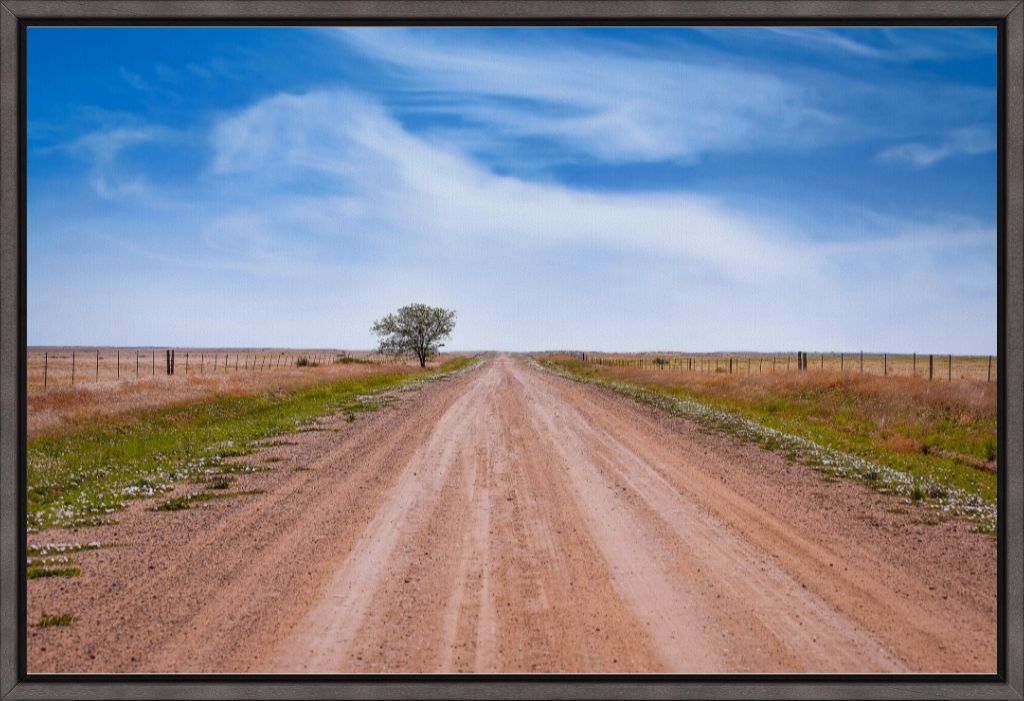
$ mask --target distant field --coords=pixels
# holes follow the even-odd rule
[[[30,348],[28,355],[28,435],[30,439],[44,434],[67,430],[95,417],[128,414],[145,409],[206,400],[215,397],[239,396],[261,391],[277,391],[323,383],[420,370],[414,360],[389,358],[363,351],[318,350],[202,349],[176,349],[174,375],[166,374],[166,355],[163,349],[84,349]],[[430,362],[431,368],[452,359],[456,355],[446,354]],[[75,381],[72,385],[72,352],[74,356]],[[45,388],[43,382],[44,367],[47,377]],[[136,353],[139,373],[136,377]],[[303,357],[308,364],[298,364]]]
[[[381,406],[380,393],[468,367],[473,361],[462,356],[440,359],[427,369],[366,364],[343,364],[290,376],[278,376],[274,384],[190,384],[193,393],[172,392],[142,395],[153,402],[145,406],[130,388],[140,385],[107,383],[79,402],[75,414],[54,410],[58,419],[29,439],[27,451],[28,515],[30,530],[104,523],[108,514],[122,507],[129,499],[159,495],[175,483],[191,480],[206,481],[213,490],[225,489],[235,473],[251,471],[248,465],[227,463],[226,458],[244,456],[256,449],[260,441],[276,435],[305,429],[320,417],[346,412],[352,421],[354,414]],[[216,499],[225,494],[215,490],[205,496]],[[183,508],[174,502],[168,508]]]
[[[912,484],[930,485],[907,490],[916,500],[944,499],[955,490],[981,500],[988,510],[996,501],[996,383],[980,379],[928,380],[927,375],[893,372],[887,377],[859,371],[859,356],[853,370],[840,371],[826,361],[826,369],[814,371],[816,356],[809,356],[809,371],[797,372],[795,355],[787,372],[783,356],[776,356],[772,372],[772,356],[733,356],[733,373],[729,373],[729,356],[667,356],[665,365],[656,362],[657,356],[551,354],[539,356],[543,362],[582,379],[626,383],[667,397],[692,400],[754,421],[762,425],[890,467],[906,475]],[[965,375],[972,366],[978,375],[981,359],[959,358]],[[897,369],[906,370],[906,358],[899,356]],[[689,357],[697,370],[687,370]]]
[[[934,380],[953,381],[967,380],[996,382],[997,378],[997,359],[993,356],[974,356],[939,354],[898,354],[876,353],[807,352],[807,370],[900,377],[915,377]],[[605,353],[581,353],[577,355],[594,364],[708,374],[775,374],[798,370],[797,352],[773,353],[712,353],[694,354],[672,353],[617,354]]]
[[[98,382],[139,380],[167,375],[167,348],[103,347],[30,347],[27,359],[27,383],[29,392]],[[367,351],[327,349],[210,348],[174,348],[174,379],[237,372],[264,374],[296,367],[302,362],[306,367],[336,364],[356,361],[371,364],[406,364],[407,360],[394,358]]]

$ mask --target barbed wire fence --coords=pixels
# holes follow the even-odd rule
[[[380,365],[403,364],[404,359],[374,353],[337,350],[284,351],[278,350],[219,350],[156,348],[127,349],[123,348],[75,348],[71,349],[29,349],[27,357],[27,381],[30,386],[47,389],[80,385],[87,382],[120,381],[158,377],[190,377],[229,373],[265,373],[285,369],[310,368],[349,363],[363,363]]]
[[[998,363],[994,355],[968,356],[948,354],[837,352],[811,352],[799,351],[772,353],[709,353],[691,354],[669,353],[617,354],[570,351],[566,353],[594,365],[708,374],[745,374],[749,375],[815,371],[879,375],[885,377],[915,377],[931,381],[944,380],[948,382],[964,380],[994,382],[998,380]]]

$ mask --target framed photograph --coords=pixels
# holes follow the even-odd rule
[[[1024,8],[1014,0],[983,2],[140,2],[0,1],[0,459],[0,698],[1022,698],[1024,444],[1022,162]]]

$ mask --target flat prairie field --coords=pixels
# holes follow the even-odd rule
[[[591,357],[582,362],[577,355],[548,354],[541,360],[579,379],[641,388],[672,401],[693,401],[772,429],[897,470],[915,499],[927,501],[929,495],[943,501],[955,490],[985,506],[984,529],[993,529],[996,492],[996,464],[997,383],[979,379],[928,380],[926,375],[884,375],[816,368],[809,360],[807,370],[777,368],[767,372],[757,372],[758,359],[749,358],[752,372],[747,372],[747,359],[737,356],[704,357],[693,363],[659,364],[649,356],[616,356],[613,363]],[[872,484],[875,470],[861,470]],[[734,359],[729,373],[729,357]]]
[[[226,396],[239,396],[264,391],[276,391],[322,383],[418,370],[418,364],[410,359],[394,359],[363,351],[235,349],[175,349],[174,375],[167,375],[165,349],[109,348],[98,349],[32,348],[27,357],[28,381],[27,386],[28,438],[62,430],[86,420],[101,416],[124,415],[141,410]],[[448,354],[431,360],[429,367],[433,368],[457,356]]]
[[[284,370],[255,379],[242,373],[190,379],[171,406],[151,398],[184,378],[168,377],[95,388],[82,407],[116,401],[121,410],[61,414],[29,442],[28,663],[29,672],[697,672],[993,672],[996,662],[996,547],[992,532],[995,478],[985,441],[994,430],[993,386],[885,377],[857,378],[808,373],[682,379],[682,373],[587,363],[572,355],[441,357],[431,368],[352,363]]]
[[[959,381],[963,380],[996,382],[998,375],[998,362],[995,356],[912,353],[806,352],[807,371],[825,371],[835,373],[921,378],[936,381]],[[580,354],[588,361],[599,365],[693,372],[706,374],[768,375],[798,370],[798,356],[797,352],[735,353],[718,352],[708,353],[651,352],[647,353],[592,353]]]

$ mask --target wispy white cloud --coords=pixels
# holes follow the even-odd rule
[[[350,283],[347,294],[374,310],[414,289],[464,310],[475,329],[461,340],[470,348],[496,344],[512,348],[559,346],[622,347],[631,339],[661,338],[662,347],[701,347],[700,338],[714,339],[714,348],[787,347],[796,341],[811,347],[845,347],[872,342],[881,348],[949,347],[933,310],[971,307],[987,295],[993,231],[969,219],[919,220],[855,213],[827,236],[815,235],[785,217],[767,216],[739,202],[690,193],[596,192],[494,174],[464,151],[409,132],[379,104],[349,91],[325,91],[273,96],[223,120],[213,132],[212,177],[253,187],[252,198],[221,210],[239,232],[258,232],[256,250],[298,249],[345,252],[333,275]],[[570,285],[563,279],[587,259],[606,260]],[[581,308],[599,304],[608,325],[596,330]],[[978,314],[971,323],[980,335],[992,319]],[[738,320],[730,332],[721,328],[723,317]],[[901,259],[901,275],[894,275],[892,260]],[[664,322],[668,330],[655,332],[649,325]],[[312,180],[317,188],[293,187]]]
[[[847,34],[820,27],[773,27],[764,32],[765,36],[774,36],[791,43],[819,52],[844,53],[854,57],[883,61],[904,61],[934,59],[942,55],[936,47],[928,44],[917,42],[912,43],[891,41],[874,44],[859,40]]]
[[[150,189],[146,176],[140,173],[128,174],[119,166],[118,159],[122,152],[136,146],[172,138],[174,132],[164,127],[146,124],[135,123],[91,131],[78,138],[65,147],[68,152],[87,159],[92,163],[88,179],[95,193],[103,199],[115,200],[127,197],[138,197],[148,193]]]
[[[612,162],[671,160],[691,160],[704,153],[742,148],[798,147],[814,142],[842,121],[816,106],[811,94],[771,73],[714,62],[671,60],[540,42],[521,44],[460,44],[456,52],[439,35],[391,28],[378,29],[331,29],[331,36],[370,57],[394,66],[408,78],[406,90],[420,94],[417,109],[449,112],[468,122],[487,126],[489,138],[548,138],[580,154]]]
[[[163,127],[145,124],[131,124],[102,129],[90,132],[73,141],[67,148],[74,153],[90,155],[98,162],[105,163],[111,163],[124,150],[135,145],[154,141],[168,136],[173,132]]]
[[[214,173],[278,179],[313,174],[332,178],[333,190],[347,194],[343,199],[334,194],[310,211],[339,211],[337,220],[372,235],[375,230],[398,238],[471,241],[527,247],[551,248],[564,245],[631,252],[646,251],[679,257],[733,279],[768,282],[781,276],[809,274],[802,255],[770,220],[749,218],[711,197],[688,194],[594,193],[551,183],[537,183],[494,174],[464,154],[440,147],[406,131],[377,105],[349,92],[320,92],[301,95],[280,95],[266,100],[219,124],[214,133]]]
[[[994,228],[978,201],[945,203],[952,186],[898,203],[868,192],[899,188],[900,171],[869,170],[887,180],[863,189],[863,165],[872,158],[924,168],[959,153],[991,151],[991,135],[953,127],[985,123],[995,96],[983,80],[958,85],[959,69],[927,86],[918,67],[894,65],[909,37],[826,31],[810,40],[801,33],[759,31],[756,39],[711,41],[688,32],[571,32],[466,32],[316,29],[315,56],[286,66],[276,54],[227,76],[220,43],[186,61],[139,71],[154,94],[115,91],[126,103],[90,117],[73,105],[73,122],[28,123],[36,136],[30,173],[29,332],[35,342],[85,342],[369,346],[371,320],[414,298],[459,309],[456,348],[762,349],[805,348],[988,352],[995,338]],[[47,109],[35,119],[64,120],[62,109]],[[944,169],[918,175],[943,186]],[[871,209],[903,208],[899,217],[882,217]],[[843,170],[842,184],[816,174]],[[68,146],[53,143],[84,132]]]
[[[140,75],[127,69],[123,65],[119,69],[120,76],[134,89],[140,91],[148,91],[150,87],[149,83]]]
[[[995,138],[990,129],[983,127],[970,127],[954,131],[943,141],[930,144],[915,142],[900,144],[881,151],[876,158],[881,162],[903,164],[918,168],[927,168],[953,156],[964,155],[978,155],[995,151]]]
[[[972,55],[990,54],[994,52],[994,42],[973,28],[967,29],[945,28],[938,30],[923,27],[911,32],[903,28],[847,28],[843,30],[824,27],[766,27],[746,28],[736,27],[724,31],[718,28],[707,28],[701,31],[708,36],[741,36],[747,41],[754,43],[785,45],[835,59],[846,58],[883,64],[940,61]],[[941,31],[939,36],[932,31]]]

